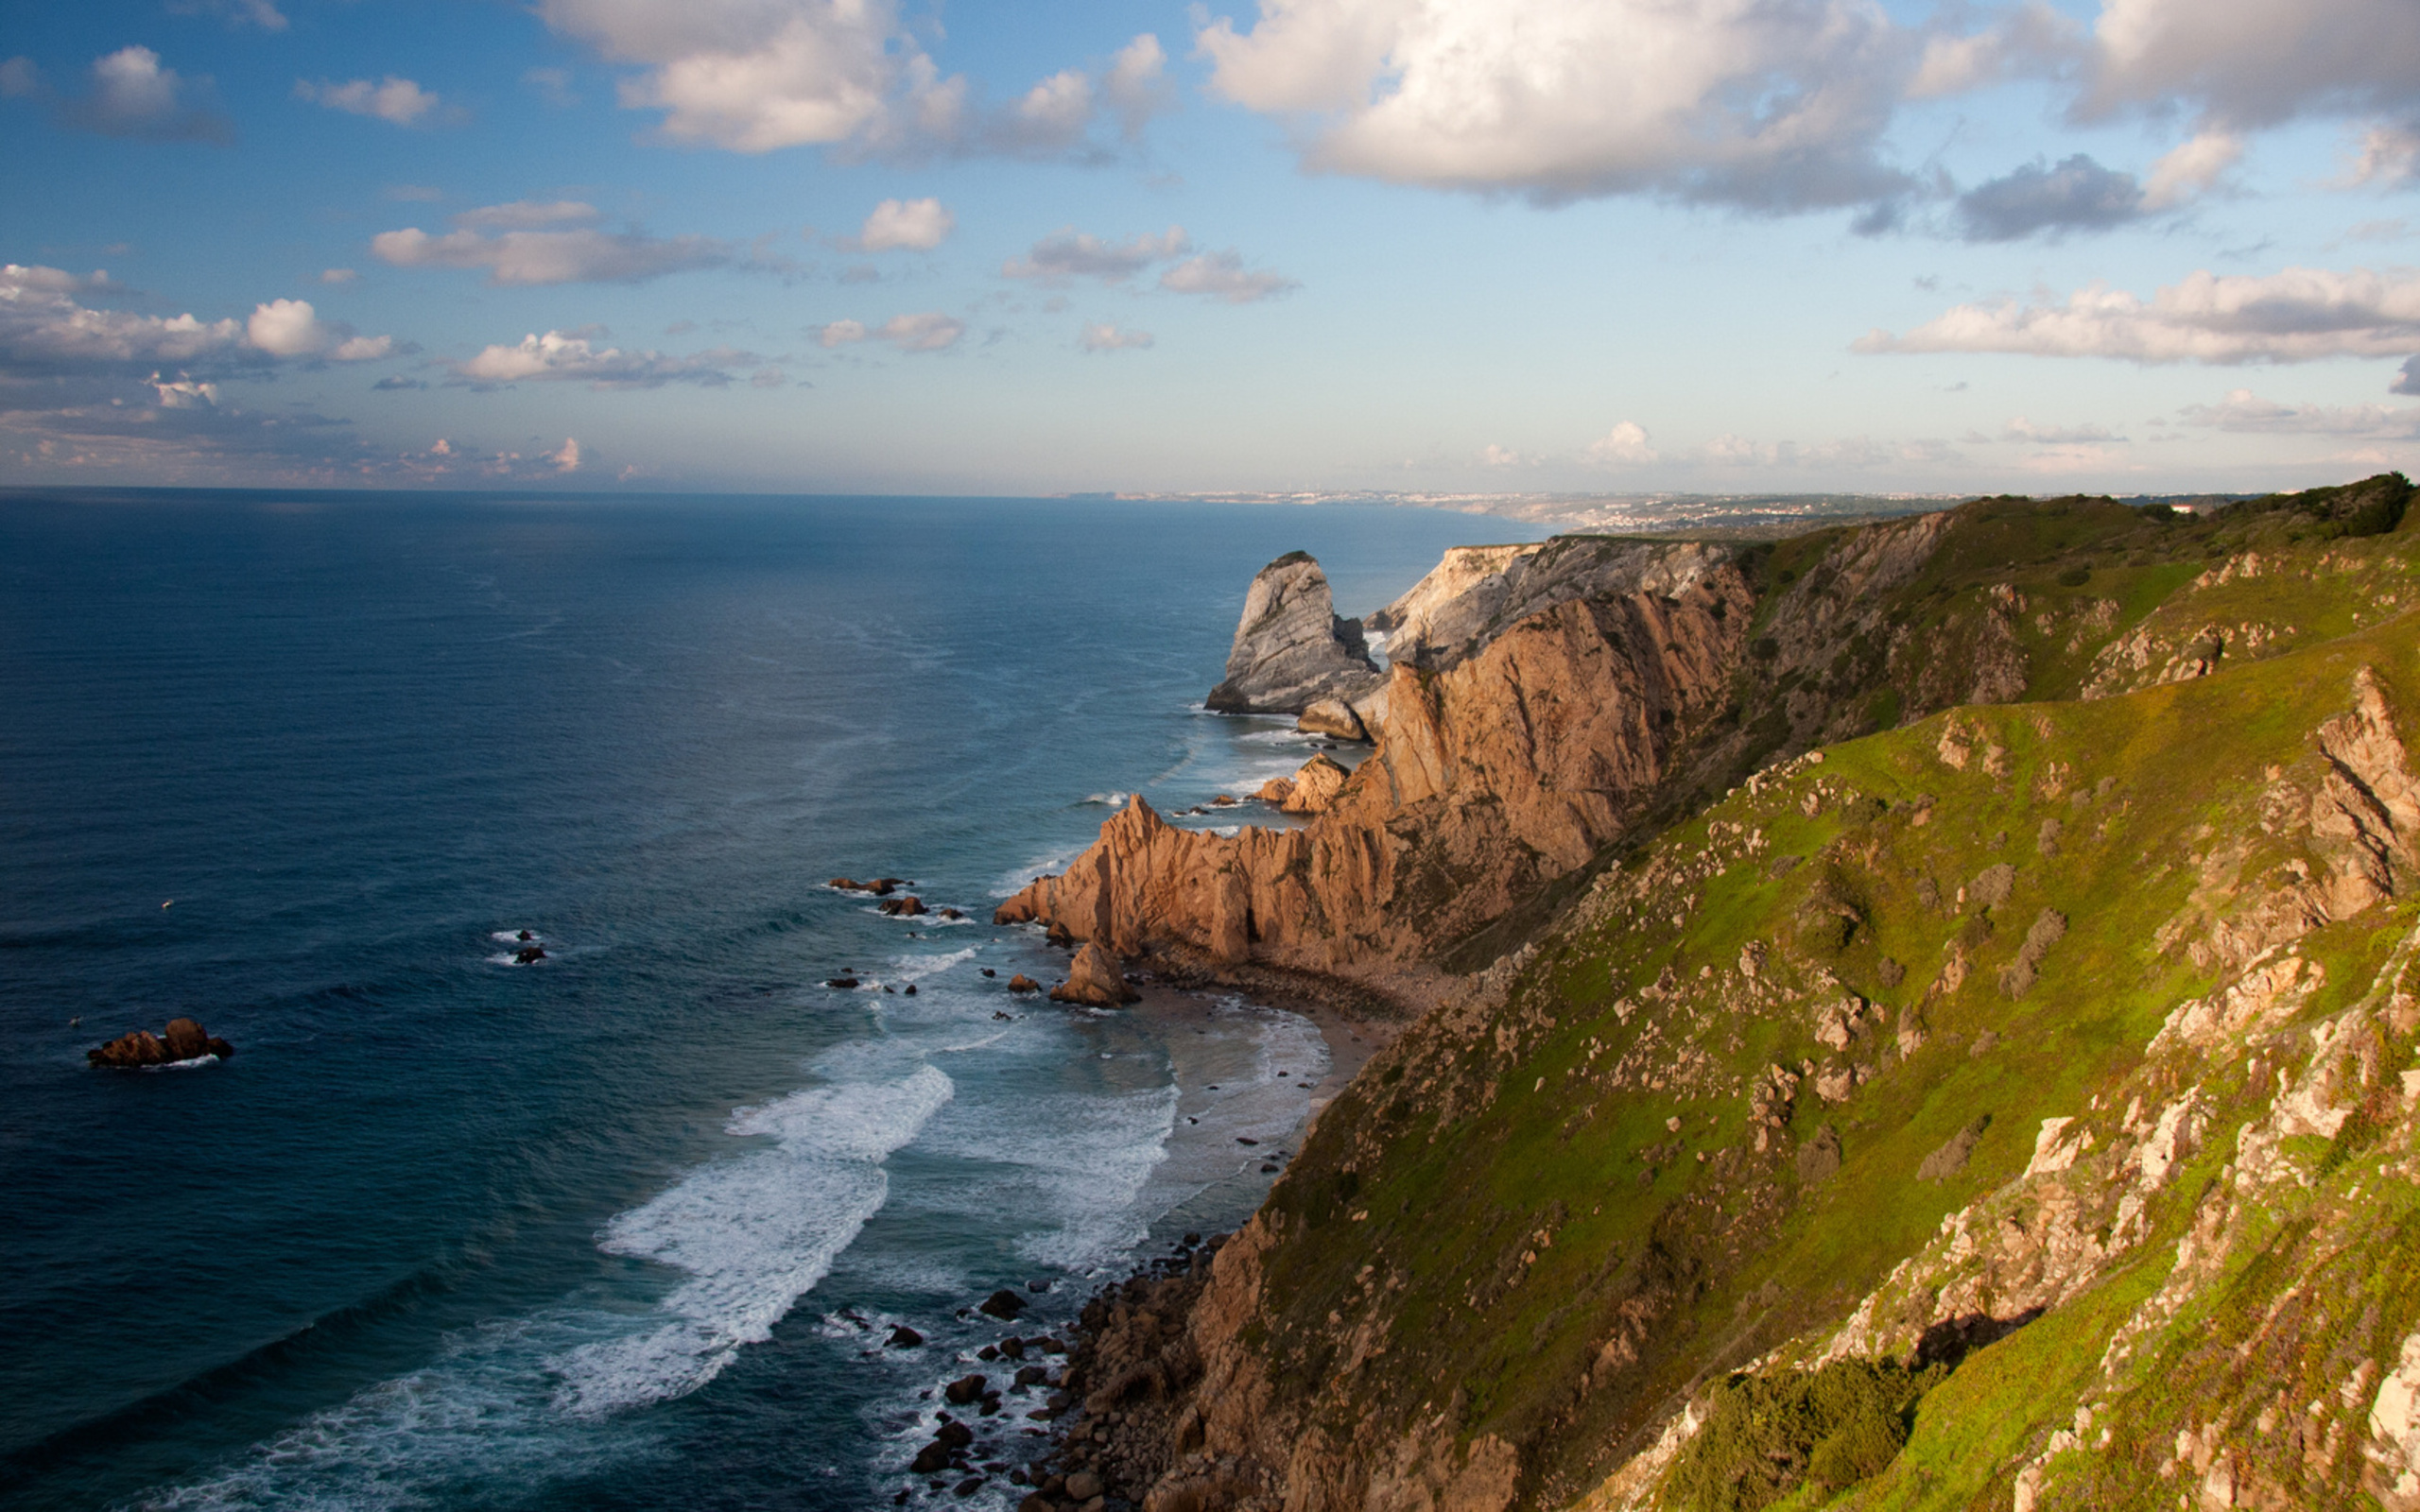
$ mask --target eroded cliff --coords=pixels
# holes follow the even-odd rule
[[[2198,522],[2119,520],[2096,506],[2007,502],[1733,559],[1756,593],[1744,664],[1779,665],[1780,721],[1794,730],[1855,718],[1901,727],[1778,762],[1617,858],[1569,908],[1412,1026],[1329,1108],[1261,1211],[1165,1307],[1120,1373],[1090,1383],[1086,1425],[1131,1420],[1153,1437],[1147,1480],[1119,1486],[1153,1512],[1200,1507],[1489,1512],[1517,1507],[2420,1506],[2420,625],[2401,611],[2420,583],[2420,541],[2390,520],[2345,529],[2338,494],[2264,501]],[[2207,623],[2220,611],[2274,633],[2083,701],[2141,627]],[[1930,690],[2014,700],[1883,721],[1869,701]],[[1703,730],[1694,759],[1773,717],[1771,708]]]

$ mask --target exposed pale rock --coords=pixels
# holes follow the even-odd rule
[[[1505,629],[1534,614],[1576,599],[1649,593],[1676,598],[1695,587],[1703,576],[1729,563],[1730,552],[1721,546],[1569,536],[1533,544],[1455,547],[1414,587],[1369,618],[1369,628],[1385,633],[1389,662],[1439,671],[1471,658]]]
[[[1247,594],[1222,680],[1206,696],[1206,707],[1220,713],[1302,713],[1316,701],[1350,698],[1377,685],[1383,676],[1370,660],[1359,622],[1336,616],[1328,582],[1314,558],[1296,551],[1270,563],[1255,576]]]

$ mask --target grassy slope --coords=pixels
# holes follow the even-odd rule
[[[2256,800],[2272,765],[2315,779],[2309,731],[2347,707],[2354,668],[2375,663],[2394,696],[2420,689],[2411,626],[2344,635],[2409,596],[2414,530],[2349,540],[2303,512],[2253,508],[2202,524],[2154,523],[2110,506],[2019,507],[1979,505],[1890,612],[1945,640],[1998,582],[2022,594],[2031,696],[2072,695],[2109,641],[2143,627],[2189,638],[2206,623],[2291,625],[2231,674],[2098,701],[1969,709],[1832,748],[1822,763],[1727,797],[1609,872],[1483,1022],[1426,1023],[1346,1092],[1272,1195],[1267,1350],[1285,1391],[1329,1394],[1336,1427],[1365,1412],[1399,1423],[1443,1411],[1466,1436],[1494,1432],[1528,1448],[1525,1501],[1550,1504],[1589,1486],[1694,1385],[1841,1317],[1957,1210],[2023,1171],[2041,1118],[2073,1112],[2132,1069],[2172,1004],[2211,988],[2213,976],[2154,940],[2213,884],[2212,856],[2248,835],[2219,887],[2293,859],[2260,833]],[[2123,1297],[2157,1280],[2128,1272],[2082,1303],[1979,1354],[1927,1401],[1909,1449],[1867,1505],[1960,1505],[1998,1486],[2010,1452],[2074,1404],[2054,1387]],[[1750,1125],[1750,1081],[1774,1063],[1867,1069],[1872,1078],[1837,1107],[1800,1088],[1786,1132],[1759,1154]],[[2070,921],[2023,998],[2006,996],[1997,978],[2045,908]],[[1817,1041],[1814,1011],[1846,988],[1873,1004],[1877,1023],[1842,1053]],[[1937,1183],[1915,1179],[1921,1162],[1981,1112],[1992,1115],[1964,1169]],[[1777,597],[1822,564],[1828,536],[1778,547],[1766,565]],[[1820,1182],[1802,1179],[1794,1153],[1823,1125],[1837,1132],[1842,1163]],[[1958,906],[1958,889],[2003,861],[2016,868],[2011,896],[1990,910]],[[2271,570],[2195,588],[2207,571],[2251,549]],[[2340,954],[2371,952],[2384,908],[2341,931]],[[1357,1362],[1345,1341],[1374,1315],[1384,1352]],[[2075,631],[2100,597],[2118,604],[2081,644]],[[1943,731],[1965,732],[1963,769],[1944,761]],[[1900,1057],[1902,1014],[1922,1021],[1924,1042]],[[1770,953],[1754,983],[1737,965],[1752,942]],[[1964,981],[1940,991],[1945,962],[1963,955]]]

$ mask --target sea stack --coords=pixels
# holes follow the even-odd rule
[[[1069,979],[1048,994],[1053,1001],[1099,1007],[1115,1007],[1139,1000],[1139,994],[1128,984],[1116,959],[1098,942],[1085,942],[1071,961]]]
[[[1219,713],[1300,713],[1318,701],[1332,700],[1348,705],[1384,686],[1384,676],[1370,659],[1360,622],[1336,615],[1329,585],[1316,559],[1298,550],[1276,559],[1257,573],[1250,587],[1222,679],[1207,696],[1206,707]]]

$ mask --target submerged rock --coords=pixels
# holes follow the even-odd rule
[[[1137,1001],[1139,996],[1124,977],[1117,959],[1097,942],[1086,942],[1076,954],[1070,965],[1070,977],[1048,994],[1053,1001],[1099,1007],[1112,1007]]]
[[[1349,701],[1376,690],[1385,679],[1369,657],[1360,623],[1335,615],[1329,584],[1314,558],[1298,551],[1272,561],[1253,578],[1222,679],[1206,696],[1206,707],[1220,713],[1301,713],[1321,700]]]

